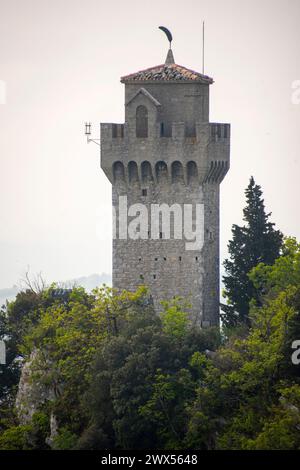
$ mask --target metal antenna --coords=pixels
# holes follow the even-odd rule
[[[205,52],[205,48],[204,50],[205,44],[205,23],[203,20],[202,31],[202,72],[204,75],[204,66]]]
[[[86,122],[85,125],[85,134],[87,137],[87,143],[92,142],[100,146],[100,139],[92,139],[90,138],[91,134],[91,124],[90,122]]]

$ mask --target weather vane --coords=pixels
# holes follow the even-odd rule
[[[170,48],[171,50],[171,45],[173,38],[171,33],[168,28],[167,28],[163,26],[159,26],[159,29],[163,31],[166,35],[168,39]]]

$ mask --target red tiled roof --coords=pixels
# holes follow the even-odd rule
[[[205,75],[199,73],[177,64],[162,64],[149,68],[121,77],[121,82],[124,83],[134,81],[194,81],[201,82],[205,84],[209,84],[213,83],[213,79]]]

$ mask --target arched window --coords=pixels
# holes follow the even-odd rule
[[[164,161],[160,161],[156,163],[155,168],[156,177],[158,181],[164,180],[168,175],[168,171],[166,163]]]
[[[130,161],[128,165],[128,172],[129,182],[132,183],[137,182],[138,180],[138,170],[137,163],[133,161]]]
[[[124,166],[122,162],[118,161],[113,163],[113,174],[115,183],[117,181],[124,180],[124,174],[125,174],[124,170]]]
[[[144,182],[151,181],[153,180],[151,164],[147,161],[143,161],[141,165],[141,171],[142,181]]]
[[[141,105],[136,108],[136,137],[143,138],[147,138],[148,136],[148,112],[146,107],[142,105]]]
[[[197,182],[198,178],[198,171],[196,163],[193,161],[189,161],[187,165],[187,175],[188,183]]]
[[[181,163],[182,162],[176,161],[172,163],[172,182],[182,182],[184,181],[183,174],[183,167]]]

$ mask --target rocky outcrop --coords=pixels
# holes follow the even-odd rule
[[[43,403],[54,398],[54,394],[50,387],[46,385],[41,378],[39,380],[39,375],[35,369],[39,359],[39,352],[35,349],[31,354],[29,359],[23,366],[16,399],[16,406],[19,419],[22,424],[29,423],[32,419],[33,414],[40,408]]]
[[[41,361],[41,354],[38,350],[34,350],[31,354],[29,359],[23,366],[16,399],[16,407],[19,420],[21,424],[29,424],[31,421],[34,414],[40,409],[43,404],[56,398],[56,390],[50,385],[45,383],[45,371],[39,368]],[[56,416],[51,412],[50,419],[50,433],[45,442],[51,447],[54,439],[58,432],[58,425]]]

